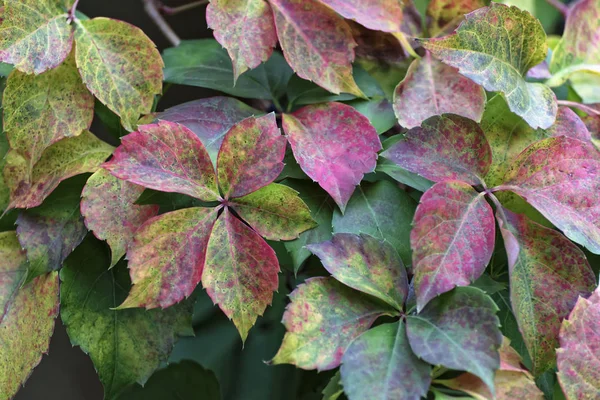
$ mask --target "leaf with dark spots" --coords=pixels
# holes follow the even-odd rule
[[[591,141],[592,137],[585,124],[575,112],[568,107],[559,107],[555,124],[546,130],[547,136],[551,137],[566,136],[585,141]]]
[[[460,180],[473,185],[481,184],[492,163],[492,152],[483,132],[477,123],[467,118],[451,114],[435,116],[424,121],[420,127],[413,128],[406,133],[404,139],[397,142],[380,155],[394,162],[403,168],[435,182],[440,182],[448,180]]]
[[[217,166],[219,186],[226,199],[245,196],[267,185],[275,180],[283,170],[283,159],[285,155],[286,142],[277,125],[275,115],[272,113],[261,117],[250,117],[234,125],[226,134],[218,154]]]
[[[321,0],[321,2],[327,5],[345,18],[354,20],[369,29],[390,32],[399,32],[401,29],[401,24],[403,17],[403,2],[396,0]]]
[[[459,181],[450,181],[436,184],[422,196],[413,221],[413,229],[411,233],[411,246],[413,253],[414,284],[418,310],[422,310],[427,303],[437,296],[451,290],[456,286],[466,286],[480,277],[490,260],[494,250],[495,234],[495,223],[492,209],[482,194],[477,193],[471,186]]]
[[[304,107],[292,114],[283,114],[283,127],[290,143],[295,157],[304,172],[330,194],[343,212],[355,188],[360,182],[366,173],[373,172],[376,166],[377,152],[382,148],[377,133],[366,118],[348,105],[333,102],[325,104]]]
[[[407,316],[407,333],[411,348],[419,358],[433,365],[440,365],[451,369],[470,372],[480,378],[488,387],[494,394],[494,372],[500,367],[500,359],[498,351],[502,342],[503,338],[499,328],[499,321],[496,315],[497,307],[490,297],[480,290],[472,287],[461,287],[442,295],[430,302],[422,312],[416,315]]]
[[[401,311],[408,294],[408,281],[405,267],[394,248],[388,243],[365,234],[357,235],[346,233],[338,233],[333,235],[332,240],[307,246],[308,250],[318,256],[326,270],[335,278],[342,283],[350,287],[378,298]]]
[[[130,134],[122,138],[121,144],[115,151],[113,158],[107,163],[103,167],[116,177],[141,186],[166,192],[174,192],[188,195],[204,201],[213,201],[219,198],[214,168],[205,147],[195,134],[183,125],[167,121],[161,121],[156,124],[144,125],[139,127],[139,131]]]
[[[331,277],[308,278],[305,283],[298,286],[290,296],[291,303],[287,307],[283,318],[283,322],[287,330],[280,349],[270,363],[275,364],[293,364],[302,369],[330,370],[338,366],[346,349],[353,339],[366,332],[378,317],[384,315],[397,315],[396,311],[371,297],[346,287]]]
[[[0,232],[0,256],[3,261],[0,265],[0,321],[3,319],[5,314],[8,310],[12,301],[22,284],[28,269],[28,264],[25,251],[22,248],[14,231]]]

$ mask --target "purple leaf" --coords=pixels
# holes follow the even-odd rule
[[[403,2],[396,0],[321,0],[321,2],[329,6],[345,18],[354,20],[369,29],[390,32],[399,32],[401,29],[401,24],[403,17]]]

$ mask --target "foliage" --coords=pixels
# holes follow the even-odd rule
[[[142,398],[265,399],[539,399],[543,398],[590,399],[600,397],[598,255],[600,251],[600,161],[599,142],[600,33],[598,0],[579,0],[565,8],[565,29],[561,38],[547,36],[544,27],[553,26],[546,11],[532,16],[530,3],[508,5],[471,0],[433,0],[416,4],[394,0],[210,0],[205,17],[216,38],[186,41],[160,54],[146,34],[128,23],[101,17],[89,19],[76,11],[76,0],[3,0],[0,34],[2,109],[0,207],[0,400],[12,398],[47,351],[58,314],[73,344],[90,356],[109,400]],[[201,99],[159,111],[164,82],[208,88],[230,95]],[[115,147],[90,132],[94,115],[113,136]],[[257,379],[241,381],[239,368],[269,384],[263,392]]]

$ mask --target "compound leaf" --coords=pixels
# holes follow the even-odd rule
[[[387,32],[400,32],[403,18],[403,3],[398,0],[321,0],[321,2],[327,5],[345,18],[354,20],[369,29]]]

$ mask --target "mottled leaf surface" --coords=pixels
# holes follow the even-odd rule
[[[394,110],[400,125],[409,129],[420,126],[424,121],[433,116],[449,113],[460,115],[475,121],[480,121],[484,110],[486,99],[485,89],[470,79],[458,73],[457,69],[432,58],[431,53],[427,52],[423,58],[414,60],[410,66],[404,79],[397,86],[394,93]]]
[[[579,116],[572,110],[568,107],[561,106],[559,107],[555,124],[546,130],[546,134],[550,137],[565,136],[572,137],[584,141],[591,141],[592,139],[591,135],[585,124]]]
[[[28,267],[25,251],[22,248],[14,231],[9,231],[0,233],[0,256],[3,261],[0,267],[0,321],[3,319],[5,314],[10,308],[11,303],[22,284],[26,274]]]
[[[343,212],[355,188],[361,181],[365,173],[372,172],[376,168],[377,152],[382,148],[377,133],[366,118],[351,107],[340,103],[329,103],[304,107],[292,114],[283,114],[283,127],[290,143],[295,157],[304,172],[330,194]]]
[[[435,183],[401,167],[394,162],[382,156],[378,160],[376,171],[385,173],[395,180],[403,184],[416,189],[421,192],[424,192],[430,188]],[[382,153],[393,146],[398,142],[404,140],[404,135],[395,135],[382,142],[383,151]]]
[[[512,308],[533,364],[532,372],[537,376],[556,365],[555,350],[558,346],[558,337],[562,320],[568,316],[579,296],[587,296],[596,286],[595,276],[583,252],[560,233],[531,221],[524,216],[503,210],[508,226],[501,222],[502,232],[505,239],[509,262],[511,297]],[[518,245],[515,253],[514,239]]]
[[[499,329],[499,321],[496,315],[497,307],[490,297],[480,290],[472,287],[461,287],[442,295],[430,302],[420,314],[407,317],[407,333],[411,348],[418,357],[433,365],[440,365],[452,369],[466,371],[478,376],[493,392],[494,384],[494,372],[501,365],[498,350],[502,342],[502,335]]]
[[[121,144],[115,151],[113,158],[107,163],[102,166],[119,179],[123,179],[141,186],[166,192],[174,192],[188,195],[206,201],[213,201],[219,198],[214,168],[205,147],[195,134],[183,125],[167,121],[160,121],[156,124],[140,126],[138,131],[130,134],[122,138]]]
[[[557,110],[556,97],[549,87],[538,83],[527,83],[524,78],[528,70],[545,59],[547,51],[546,35],[539,21],[526,11],[492,2],[490,6],[479,9],[467,15],[465,20],[453,34],[440,38],[421,40],[422,45],[443,62],[458,69],[461,74],[469,78],[489,91],[500,91],[506,99],[511,110],[522,117],[534,128],[547,128],[553,124]]]
[[[107,18],[95,18],[84,21],[77,21],[75,33],[76,43],[76,60],[83,82],[94,95],[111,110],[120,116],[124,127],[131,131],[135,130],[140,114],[151,113],[155,95],[162,92],[163,64],[160,54],[153,43],[142,30],[128,23]]]
[[[405,322],[401,320],[395,323],[381,325],[364,333],[352,342],[344,354],[340,369],[344,391],[351,400],[395,400],[399,399],[408,400],[418,400],[425,396],[431,383],[431,367],[426,363],[420,360],[412,351],[407,337]]]
[[[321,2],[329,6],[345,18],[354,20],[369,29],[390,32],[399,32],[401,29],[401,24],[403,17],[403,3],[398,0],[321,0]]]
[[[432,0],[427,4],[426,14],[428,18],[428,32],[431,37],[435,37],[439,34],[448,32],[454,29],[462,19],[464,15],[469,13],[486,5],[485,1],[481,0]]]
[[[159,207],[151,205],[138,205],[134,204],[144,191],[143,187],[116,178],[103,169],[95,173],[89,178],[81,195],[81,213],[85,219],[85,224],[89,230],[93,231],[95,236],[102,240],[106,240],[111,249],[111,260],[110,267],[114,266],[125,253],[129,244],[133,239],[134,233],[144,222],[158,213]]]
[[[467,118],[451,114],[432,117],[423,122],[421,126],[409,130],[404,137],[382,153],[382,157],[391,160],[403,168],[435,182],[439,182],[447,180],[460,180],[473,185],[480,184],[490,167],[492,160],[492,152],[483,132],[477,123]]]
[[[397,312],[371,297],[348,288],[331,277],[308,278],[305,283],[297,287],[290,296],[291,303],[287,307],[283,318],[283,322],[287,330],[280,349],[271,362],[275,364],[289,363],[303,369],[329,370],[338,366],[347,347],[353,339],[369,329],[373,322],[381,315],[393,315]]]
[[[166,360],[172,349],[178,335],[193,335],[191,324],[192,303],[188,302],[176,305],[165,310],[114,310],[127,295],[127,289],[130,283],[124,262],[109,270],[110,258],[105,246],[90,235],[67,260],[61,272],[61,316],[72,344],[81,348],[91,359],[103,385],[106,399],[113,398],[130,384],[137,383],[144,384],[156,368]]]
[[[411,236],[411,247],[413,251],[413,259],[414,283],[418,309],[422,310],[427,303],[437,296],[452,289],[456,286],[467,286],[482,274],[490,260],[493,252],[495,239],[495,223],[492,209],[481,194],[477,193],[471,186],[459,181],[450,181],[436,184],[422,196],[414,218]]]

